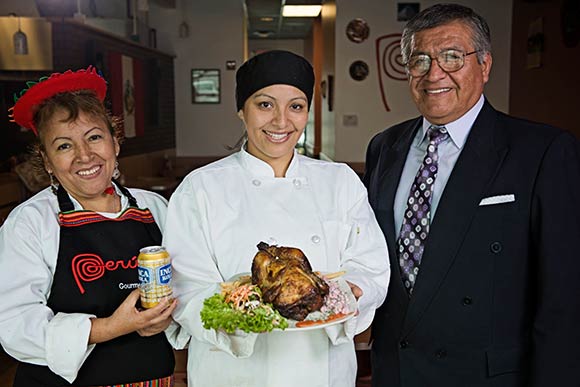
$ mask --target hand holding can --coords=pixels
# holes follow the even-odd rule
[[[171,260],[169,255],[165,248],[161,246],[149,246],[141,249],[138,258],[138,269],[140,285],[140,291],[141,305],[145,308],[151,308],[155,306],[165,298],[173,299],[171,282],[172,276]]]

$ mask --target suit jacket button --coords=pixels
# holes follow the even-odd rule
[[[490,246],[491,251],[495,254],[497,254],[501,252],[502,250],[502,244],[499,242],[493,242]]]
[[[473,301],[471,297],[464,297],[462,301],[462,303],[464,306],[468,306],[472,305]]]
[[[400,344],[400,348],[403,349],[407,348],[409,345],[408,341],[404,340],[403,340],[398,344]]]
[[[447,353],[445,349],[441,349],[437,351],[436,356],[438,359],[442,359],[446,357],[447,355]]]

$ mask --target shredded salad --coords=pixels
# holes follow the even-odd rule
[[[336,281],[332,281],[326,280],[326,281],[329,286],[329,294],[325,297],[324,304],[320,310],[325,317],[326,318],[330,317],[330,316],[339,314],[344,315],[350,313],[347,296],[340,288],[340,287]]]
[[[208,298],[204,301],[204,305],[200,313],[202,322],[205,329],[221,329],[229,333],[233,333],[237,329],[241,330],[248,333],[253,332],[258,333],[271,331],[275,328],[283,330],[288,327],[288,321],[282,316],[270,304],[262,302],[262,296],[261,291],[258,286],[247,283],[247,279],[241,279],[231,283],[227,283],[223,286],[221,293],[216,294]]]

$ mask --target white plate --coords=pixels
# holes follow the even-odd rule
[[[284,331],[302,331],[320,329],[347,321],[355,316],[357,309],[357,301],[348,283],[341,277],[328,280],[329,281],[337,282],[339,288],[347,298],[347,305],[350,312],[346,315],[340,318],[329,320],[319,320],[315,323],[310,324],[302,327],[297,327],[296,325],[299,321],[287,318],[288,326]],[[310,313],[304,320],[314,320],[316,321],[321,312],[317,311]],[[252,275],[249,273],[240,273],[230,278],[227,282],[232,282],[245,275]],[[277,331],[280,329],[274,329]]]

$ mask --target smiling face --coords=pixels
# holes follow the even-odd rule
[[[492,56],[487,52],[482,63],[478,63],[476,54],[464,57],[464,66],[459,70],[448,74],[440,68],[436,60],[433,60],[429,72],[419,77],[409,77],[410,90],[414,101],[422,115],[432,124],[444,125],[456,120],[462,116],[475,105],[483,92],[484,86],[488,80],[492,62]],[[461,50],[465,53],[474,51],[472,40],[472,31],[467,25],[459,21],[455,21],[437,27],[420,31],[415,34],[412,55],[426,54],[434,58],[439,52],[449,49]]]
[[[276,177],[283,177],[293,157],[294,148],[306,126],[308,118],[308,103],[306,95],[299,89],[293,86],[281,84],[276,84],[261,89],[256,92],[245,101],[243,109],[237,113],[245,124],[248,136],[247,151],[254,156],[268,163],[274,170]]]
[[[54,175],[66,190],[70,194],[82,203],[103,197],[105,189],[111,186],[111,180],[117,156],[120,148],[118,142],[112,135],[107,125],[102,119],[80,112],[78,118],[71,122],[64,122],[69,115],[62,110],[56,112],[41,134],[41,140],[44,149],[42,153],[46,170]]]

